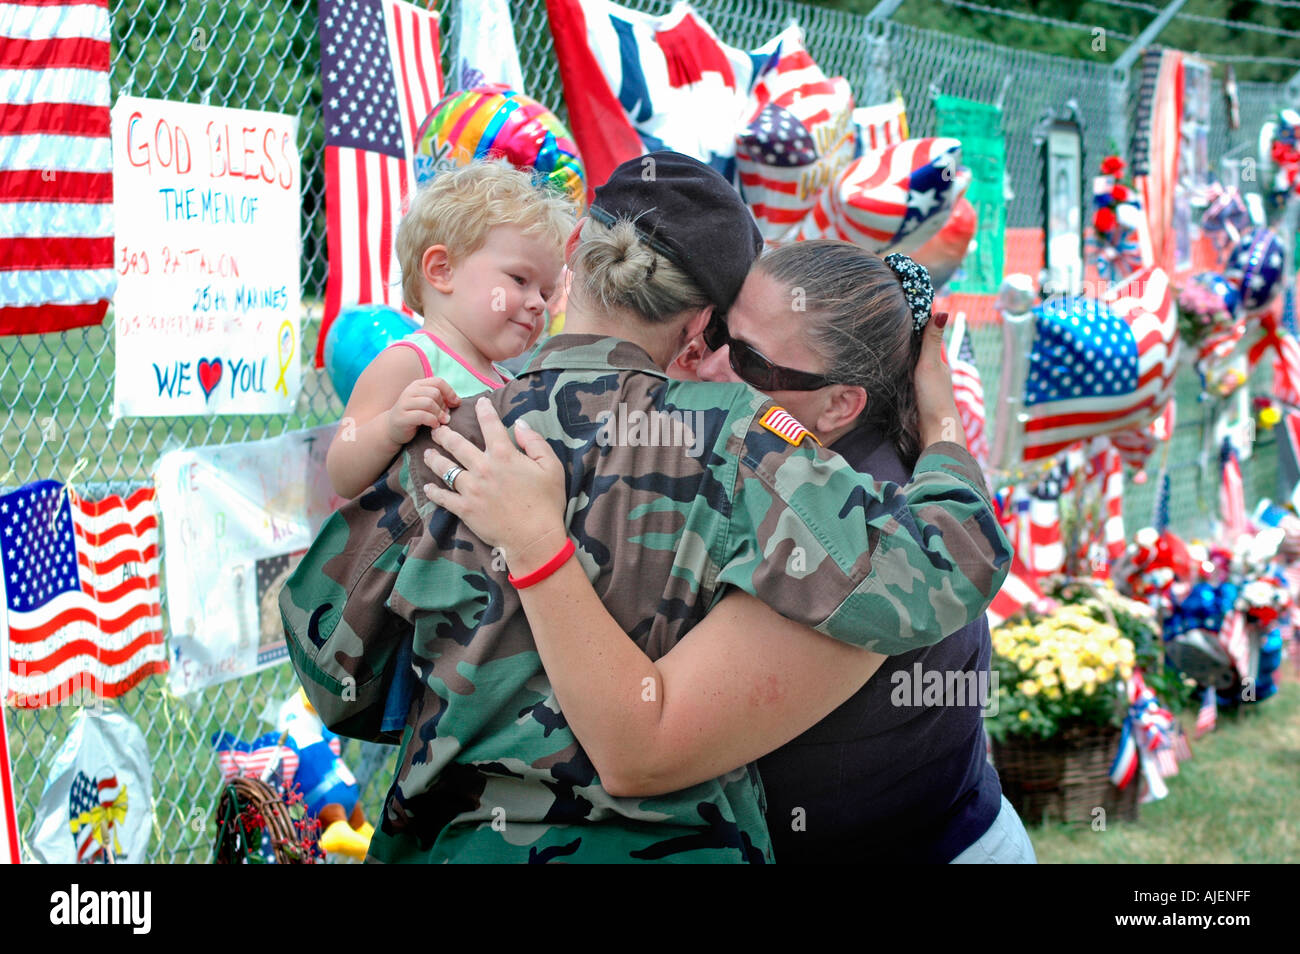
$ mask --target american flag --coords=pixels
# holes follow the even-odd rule
[[[771,407],[760,419],[760,425],[794,445],[799,445],[805,437],[814,437],[811,433],[795,418],[782,408],[778,407]]]
[[[168,671],[159,603],[157,525],[153,487],[139,489],[125,500],[116,496],[93,502],[67,492],[57,481],[45,480],[27,485],[0,498],[0,566],[3,570],[9,653],[6,690],[17,707],[32,708],[60,703],[79,689],[89,689],[104,697],[119,697],[150,674]]]
[[[1246,513],[1243,479],[1237,454],[1229,438],[1225,437],[1220,452],[1220,460],[1222,477],[1219,497],[1221,518],[1227,540],[1230,544],[1249,530]]]
[[[110,23],[107,0],[82,0],[76,3],[30,0],[2,5],[0,33],[0,204],[0,334],[44,333],[101,323],[115,288],[110,105]]]
[[[949,363],[952,374],[954,395],[969,451],[982,466],[987,462],[989,451],[986,430],[985,403],[981,377],[975,363],[975,356],[968,331],[962,322],[960,339],[954,354],[950,348]]]
[[[848,119],[854,103],[848,82],[842,77],[827,78],[798,40],[797,33],[783,35],[778,60],[754,86],[755,112],[747,127],[736,137],[736,159],[744,194],[765,239],[777,241],[795,228],[816,202],[818,195],[853,158],[854,140]]]
[[[124,786],[120,786],[115,773],[103,778],[92,778],[78,771],[71,787],[69,797],[69,819],[71,831],[77,850],[76,863],[98,863],[123,861],[114,831],[115,821],[112,816],[114,811],[121,812],[127,808],[128,794]],[[113,848],[111,860],[108,849]]]
[[[878,253],[915,251],[940,229],[971,180],[968,172],[961,170],[961,142],[951,138],[910,139],[854,160],[830,187],[825,189],[797,231],[797,239],[838,239],[853,242]]]
[[[384,303],[409,313],[402,300],[399,265],[394,258],[395,232],[415,181],[411,160],[415,134],[443,93],[437,15],[398,0],[319,0],[320,38],[325,139],[326,211],[329,264],[324,314],[314,364],[322,368],[327,330],[342,307],[357,303]]]
[[[1204,687],[1202,698],[1202,703],[1198,710],[1195,729],[1195,737],[1199,738],[1206,733],[1214,730],[1217,725],[1217,694],[1214,687]]]
[[[1177,330],[1170,283],[1164,271],[1148,268],[1111,292],[1105,301],[1078,298],[1050,299],[1035,309],[1036,330],[1026,385],[1024,460],[1045,459],[1086,438],[1148,425],[1167,405],[1177,364]]]

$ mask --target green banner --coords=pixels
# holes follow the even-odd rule
[[[976,213],[977,225],[973,248],[963,260],[962,269],[947,287],[954,292],[981,294],[997,294],[1003,276],[1006,220],[1006,203],[1004,197],[1004,181],[1006,154],[1000,107],[941,94],[934,99],[937,118],[937,136],[956,138],[962,142],[962,163],[971,171],[972,181],[965,195]]]

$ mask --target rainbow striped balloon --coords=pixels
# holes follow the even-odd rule
[[[437,103],[418,131],[414,160],[417,184],[425,185],[444,170],[489,157],[503,157],[520,169],[534,169],[543,181],[568,194],[581,209],[586,203],[586,176],[580,153],[568,130],[548,108],[528,97],[501,85],[484,85],[450,94]]]

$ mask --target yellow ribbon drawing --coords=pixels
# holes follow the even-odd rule
[[[95,839],[101,846],[106,845],[110,832],[112,837],[112,848],[115,858],[122,854],[122,848],[117,837],[116,826],[125,823],[128,804],[126,785],[110,805],[96,807],[81,814],[76,818],[70,820],[71,831],[75,835],[83,825],[93,825]]]
[[[278,332],[277,353],[279,365],[279,376],[273,390],[280,392],[287,398],[289,395],[285,376],[295,351],[296,343],[296,337],[292,322],[287,319],[282,322]]]
[[[73,479],[88,465],[89,461],[85,458],[79,458],[67,476],[64,482],[64,493],[59,494],[50,516],[49,529],[53,530],[57,522],[58,517],[61,511],[65,493],[70,501],[77,499],[72,484]]]

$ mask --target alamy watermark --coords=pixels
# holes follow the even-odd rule
[[[897,670],[890,677],[891,686],[890,703],[896,707],[980,707],[982,717],[995,717],[999,710],[999,672],[986,670],[924,670],[919,661],[910,668]]]
[[[688,457],[699,457],[703,452],[705,412],[701,410],[673,410],[667,411],[630,409],[621,401],[613,411],[602,411],[596,418],[601,427],[595,439],[599,446],[683,447]]]

